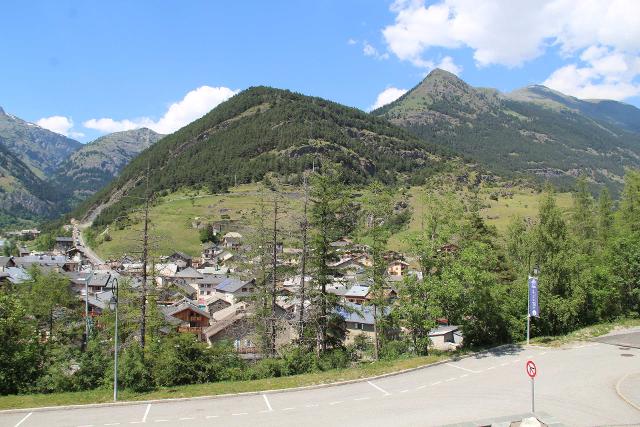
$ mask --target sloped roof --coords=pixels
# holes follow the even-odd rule
[[[30,279],[31,278],[27,271],[20,267],[9,267],[4,270],[9,276],[9,281],[15,284],[21,283]]]
[[[455,332],[459,330],[459,326],[439,326],[429,331],[429,336],[438,336],[443,335],[450,332]]]
[[[228,306],[212,315],[213,323],[203,331],[207,338],[214,336],[220,332],[231,326],[238,321],[246,317],[248,307],[246,303],[242,302]]]
[[[192,257],[180,251],[176,251],[167,258],[169,258],[178,257],[187,260],[191,260],[192,258]]]
[[[195,312],[207,318],[211,317],[209,313],[203,310],[193,303],[189,301],[183,301],[178,304],[167,307],[167,314],[172,316],[185,310],[190,310]]]
[[[45,266],[49,265],[58,266],[62,266],[70,261],[65,256],[61,255],[29,255],[21,257],[13,257],[14,261],[17,266],[29,266],[33,264],[36,264]]]
[[[188,267],[176,273],[174,277],[181,278],[191,278],[202,279],[203,275],[193,268],[192,267]]]
[[[346,297],[366,297],[370,289],[366,286],[356,285],[352,287],[343,295]]]
[[[12,258],[14,257],[10,257],[0,256],[0,266],[6,266],[10,263],[12,263]]]
[[[361,306],[351,303],[347,303],[344,308],[337,309],[338,314],[339,314],[348,322],[360,323],[372,325],[374,324],[374,311],[372,306]]]
[[[240,233],[236,232],[228,232],[222,237],[225,239],[230,239],[228,238],[236,239],[240,239],[243,237]]]
[[[218,285],[225,281],[227,277],[223,277],[212,275],[204,275],[202,279],[197,279],[196,282],[198,284],[205,284]]]
[[[235,293],[244,286],[250,283],[239,279],[233,278],[227,278],[216,286],[216,290],[227,293]]]

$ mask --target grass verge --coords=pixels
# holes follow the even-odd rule
[[[623,319],[612,322],[601,323],[582,328],[561,336],[546,336],[531,338],[530,343],[538,345],[542,345],[552,347],[557,347],[575,341],[582,341],[587,340],[601,336],[618,329],[640,326],[640,318],[630,318],[626,319]]]
[[[351,368],[318,372],[292,376],[245,381],[234,381],[199,384],[162,388],[146,393],[135,393],[124,389],[119,395],[119,401],[134,401],[219,395],[246,392],[254,392],[333,383],[370,377],[432,364],[450,357],[454,354],[449,353],[419,357],[414,357],[388,361],[380,361],[362,364]],[[0,396],[0,410],[51,406],[74,405],[112,402],[113,394],[112,389],[97,389],[88,391],[42,394]]]

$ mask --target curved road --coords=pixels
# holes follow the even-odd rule
[[[73,236],[74,240],[80,243],[77,247],[84,255],[94,267],[104,264],[104,261],[88,246],[84,240],[81,230],[78,226],[74,226],[73,231]]]
[[[160,426],[319,426],[338,425],[359,426],[408,426],[447,425],[470,426],[523,418],[530,414],[531,383],[525,372],[525,364],[528,359],[534,360],[538,368],[536,383],[536,415],[550,425],[586,426],[603,425],[640,425],[640,411],[618,394],[615,386],[621,379],[640,372],[640,349],[620,346],[614,343],[579,342],[561,348],[511,347],[411,372],[373,380],[321,388],[225,397],[151,402],[120,406],[103,405],[98,407],[6,412],[0,412],[0,426],[22,427],[39,426],[129,426],[137,424]]]

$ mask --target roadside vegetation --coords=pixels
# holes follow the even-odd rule
[[[512,218],[503,236],[482,218],[482,198],[478,189],[444,175],[430,181],[418,195],[424,208],[419,227],[409,237],[408,253],[416,260],[420,275],[410,275],[395,284],[397,299],[387,299],[388,287],[384,280],[385,254],[394,230],[398,193],[386,186],[374,183],[356,200],[337,172],[328,172],[310,177],[308,215],[301,221],[309,238],[302,253],[314,278],[307,288],[308,313],[295,327],[299,335],[286,347],[276,347],[275,282],[285,273],[270,255],[279,234],[276,224],[280,210],[287,206],[277,188],[260,196],[250,221],[253,227],[250,274],[256,279],[256,291],[250,302],[261,309],[254,313],[256,344],[265,358],[253,364],[242,360],[228,341],[208,346],[191,335],[171,332],[156,303],[164,297],[159,290],[150,290],[141,300],[139,287],[124,279],[120,285],[119,324],[120,361],[119,382],[124,398],[177,396],[180,392],[210,394],[264,387],[270,388],[357,377],[434,361],[429,334],[441,317],[462,328],[467,349],[519,342],[525,337],[527,305],[527,275],[538,265],[541,317],[532,319],[532,337],[561,336],[591,325],[639,316],[640,297],[640,172],[628,170],[620,202],[615,203],[605,190],[594,199],[584,178],[578,181],[568,213],[562,212],[552,187],[546,187],[539,199],[537,216]],[[30,281],[0,290],[0,395],[16,395],[0,402],[15,402],[35,393],[84,392],[100,400],[113,379],[114,313],[107,309],[95,319],[86,344],[83,339],[82,302],[73,295],[65,278],[54,273],[46,274],[33,269]],[[374,310],[375,338],[358,337],[347,345],[344,319],[340,314],[349,308],[325,288],[339,272],[334,263],[340,253],[331,243],[344,236],[368,244],[372,263],[367,272],[373,298],[366,304]]]

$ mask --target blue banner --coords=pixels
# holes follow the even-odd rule
[[[538,286],[538,277],[529,277],[528,283],[529,295],[529,316],[534,317],[539,317],[539,313]]]

